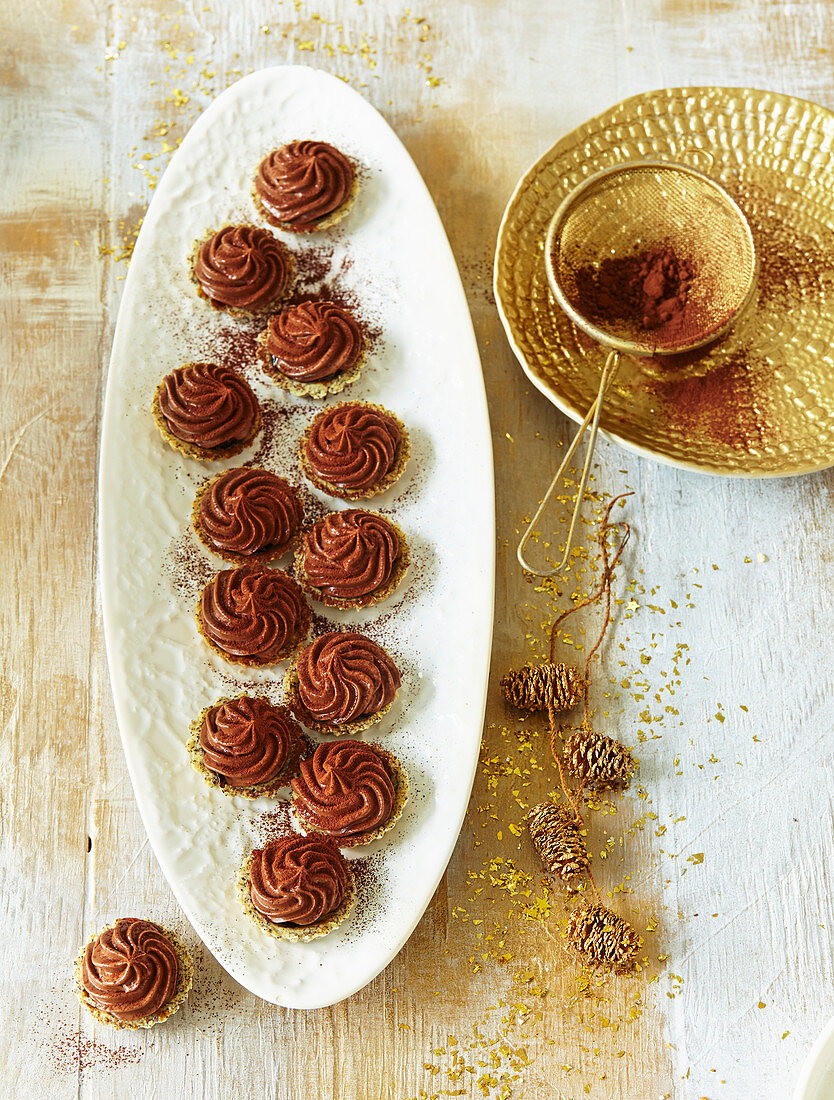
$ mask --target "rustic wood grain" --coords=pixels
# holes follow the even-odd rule
[[[750,1100],[787,1095],[800,1058],[831,1011],[831,907],[831,590],[833,477],[828,473],[788,482],[722,482],[665,468],[602,443],[594,472],[597,491],[636,490],[628,509],[635,533],[621,577],[619,620],[595,680],[594,703],[623,740],[640,745],[642,787],[617,802],[617,815],[592,817],[591,848],[614,847],[598,875],[603,892],[633,875],[613,904],[645,931],[653,981],[631,977],[591,998],[576,996],[575,975],[546,923],[526,920],[516,898],[477,877],[496,855],[534,872],[532,855],[502,824],[520,819],[505,777],[490,791],[494,757],[527,767],[544,740],[518,752],[518,720],[490,690],[483,768],[450,870],[404,952],[366,990],[328,1011],[298,1013],[263,1004],[235,985],[196,942],[157,866],[135,807],[116,729],[101,631],[95,549],[97,437],[106,364],[125,264],[120,260],[171,148],[211,95],[251,67],[295,61],[329,69],[358,86],[395,126],[429,183],[458,258],[479,339],[492,416],[499,525],[493,679],[534,652],[555,602],[521,578],[513,554],[519,528],[544,485],[570,427],[524,380],[504,340],[490,292],[492,250],[502,210],[518,176],[541,151],[571,127],[634,91],[674,84],[748,84],[806,96],[834,108],[834,8],[824,0],[663,0],[427,3],[243,0],[239,3],[12,3],[0,11],[3,152],[0,197],[0,327],[5,385],[0,413],[0,536],[3,548],[0,621],[5,653],[0,681],[0,889],[3,1091],[12,1096],[144,1097],[405,1098],[431,1096]],[[81,1014],[66,991],[71,960],[86,937],[120,913],[147,914],[182,931],[195,948],[199,968],[192,1001],[169,1024],[147,1035],[115,1035]],[[553,788],[552,769],[521,776],[530,801]],[[78,1060],[65,1052],[76,1036],[100,1044]],[[587,615],[571,633],[577,643],[595,627]],[[134,1059],[112,1066],[106,1052],[121,1047]],[[628,834],[647,808],[657,817]]]

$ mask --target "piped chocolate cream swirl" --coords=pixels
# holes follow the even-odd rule
[[[353,189],[355,174],[352,164],[338,149],[326,142],[310,140],[292,142],[270,153],[261,161],[255,179],[255,195],[264,212],[275,222],[297,231],[312,229],[335,213],[350,197]]]
[[[396,420],[379,407],[360,403],[343,402],[319,414],[310,425],[303,443],[303,458],[313,475],[321,481],[354,492],[371,490],[382,484],[395,465],[402,435]]]
[[[208,545],[230,555],[266,555],[273,551],[276,557],[290,546],[300,527],[303,517],[303,510],[297,495],[284,479],[265,469],[240,467],[229,470],[212,480],[200,496],[197,517],[198,530]]]
[[[248,384],[237,372],[219,365],[199,362],[187,365],[177,369],[165,377],[158,391],[159,409],[170,432],[184,442],[206,449],[218,448],[247,439],[252,433],[256,423],[259,408],[257,399]]]
[[[285,707],[275,706],[263,698],[243,695],[210,708],[205,713],[199,735],[205,766],[232,787],[247,787],[268,782],[279,776],[297,749],[301,731]]]
[[[311,382],[329,379],[339,372],[343,373],[355,366],[363,350],[362,330],[349,311],[329,301],[306,301],[290,307],[270,317],[264,340],[265,350],[271,358],[267,362],[268,368],[296,381]]]
[[[383,755],[371,746],[358,740],[321,743],[310,758],[302,763],[300,776],[292,781],[293,807],[302,823],[333,837],[355,838],[373,832],[391,818],[396,800],[396,793],[393,779]]]
[[[253,851],[250,870],[250,897],[257,912],[272,922],[308,926],[329,916],[341,906],[349,889],[349,872],[346,861],[334,843],[324,838],[294,836],[278,838]]]
[[[247,312],[258,312],[285,296],[293,271],[293,262],[285,246],[268,231],[251,225],[225,226],[210,237],[199,247],[194,264],[194,276],[203,294],[215,305]]]
[[[179,968],[177,950],[162,930],[152,922],[136,918],[122,918],[87,945],[81,965],[81,978],[83,989],[94,1004],[123,1022],[143,1019],[156,1013],[172,999],[176,990]]]
[[[284,572],[259,565],[247,565],[235,569],[221,570],[204,588],[198,607],[199,624],[206,639],[230,659],[249,664],[265,664],[287,657],[307,632],[310,620],[310,611],[299,585]]]
[[[400,673],[390,656],[383,648],[362,634],[346,631],[323,634],[307,646],[299,656],[297,664],[298,696],[303,706],[316,721],[342,725],[374,715],[393,701],[401,682]]]
[[[359,509],[349,509],[328,514],[303,535],[303,569],[307,583],[325,595],[338,599],[359,600],[383,588],[389,580],[400,552],[399,536],[393,526],[381,515]]]

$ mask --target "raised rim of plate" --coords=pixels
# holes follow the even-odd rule
[[[803,1063],[793,1093],[793,1100],[826,1100],[818,1090],[821,1081],[821,1074],[828,1068],[834,1067],[834,1017],[827,1024],[814,1042]]]

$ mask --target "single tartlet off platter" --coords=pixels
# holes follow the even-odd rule
[[[314,1009],[336,1003],[369,982],[397,954],[425,910],[451,856],[466,810],[480,746],[492,629],[494,530],[492,459],[487,411],[478,352],[460,279],[437,212],[412,160],[387,123],[362,97],[333,76],[303,67],[277,67],[250,75],[220,95],[189,132],[157,187],[133,253],[115,333],[105,404],[100,473],[100,542],[103,614],[117,718],[137,801],[154,852],[182,908],[209,949],[236,980],[268,1002]],[[333,625],[366,632],[395,655],[404,682],[391,712],[361,737],[393,753],[409,774],[409,798],[401,818],[386,837],[347,853],[357,870],[358,906],[337,930],[312,942],[287,943],[262,932],[235,896],[238,871],[248,852],[288,825],[276,800],[235,797],[207,785],[188,759],[189,723],[218,698],[248,691],[282,702],[286,662],[258,670],[230,664],[211,651],[198,634],[194,612],[202,583],[225,563],[210,556],[190,530],[191,502],[206,478],[253,459],[301,488],[308,503],[327,511],[346,506],[309,486],[298,464],[297,443],[317,412],[333,403],[294,397],[277,388],[259,366],[253,330],[199,299],[189,274],[193,243],[226,224],[252,223],[269,229],[252,202],[251,182],[261,157],[286,142],[305,137],[331,142],[357,163],[360,185],[354,207],[337,227],[312,234],[275,233],[297,257],[306,292],[348,298],[375,333],[360,379],[338,398],[379,403],[397,414],[409,431],[412,455],[401,481],[368,504],[391,518],[407,534],[411,563],[406,583],[380,605],[360,611],[333,611],[313,602],[313,611]],[[222,463],[198,463],[165,446],[151,416],[151,398],[161,378],[186,362],[228,360],[231,350],[264,409],[265,429],[246,452]]]
[[[606,352],[586,337],[557,306],[548,285],[543,252],[548,225],[563,199],[585,179],[608,167],[654,158],[691,162],[718,182],[738,204],[748,220],[761,267],[751,301],[728,335],[706,349],[671,359],[624,359],[604,402],[599,430],[624,446],[672,464],[713,474],[745,476],[788,476],[834,465],[834,159],[834,114],[814,104],[785,95],[742,88],[693,87],[661,90],[631,97],[571,132],[543,154],[521,179],[510,200],[501,225],[495,262],[496,298],[508,338],[528,378],[561,410],[580,423],[597,394]]]

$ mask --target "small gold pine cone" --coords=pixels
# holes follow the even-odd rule
[[[541,665],[525,666],[518,670],[508,672],[501,681],[501,690],[506,701],[517,708],[532,711],[546,710],[550,702],[556,712],[572,709],[583,698],[586,682],[575,668],[561,663],[546,663]]]
[[[594,789],[626,789],[637,766],[630,750],[614,739],[592,730],[579,729],[564,742],[563,760],[566,770],[576,779],[584,782],[587,787]]]
[[[642,940],[631,924],[603,905],[596,903],[586,903],[573,910],[565,932],[568,945],[584,964],[596,970],[607,970],[616,973],[625,973],[633,969]]]
[[[576,825],[574,817],[566,807],[549,802],[534,807],[527,816],[528,829],[534,846],[540,857],[545,870],[567,882],[589,870],[590,860],[585,843]]]

